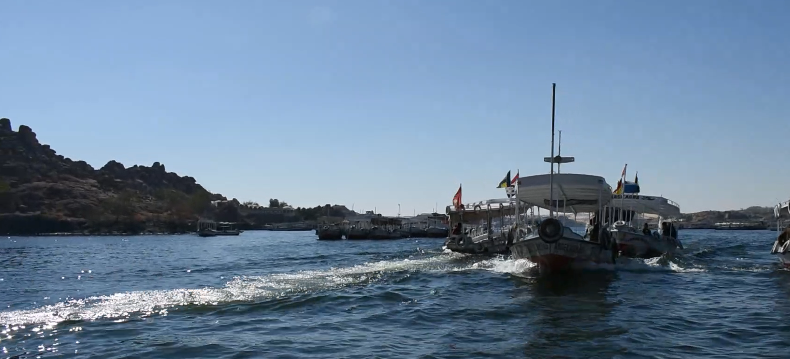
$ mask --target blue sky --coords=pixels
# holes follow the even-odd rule
[[[552,1],[399,0],[275,1],[18,1],[0,2],[0,117],[9,117],[14,125],[27,124],[60,154],[100,167],[113,158],[127,166],[162,162],[171,171],[195,177],[206,189],[243,200],[267,201],[271,196],[299,206],[338,203],[388,214],[422,212],[447,205],[462,182],[465,201],[503,197],[504,190],[494,188],[508,170],[526,175],[547,172],[550,143],[551,82],[557,82],[557,130],[563,130],[563,153],[577,158],[562,171],[603,175],[613,186],[626,162],[630,181],[637,170],[644,194],[662,194],[680,203],[683,212],[772,204],[790,197],[790,168],[785,165],[790,131],[790,47],[788,43],[790,3],[782,0]]]

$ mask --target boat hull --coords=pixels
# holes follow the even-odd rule
[[[508,242],[507,237],[501,236],[475,241],[470,237],[465,235],[451,235],[444,244],[446,248],[454,252],[467,254],[484,255],[505,255],[509,253]]]
[[[790,252],[786,252],[782,253],[776,253],[780,260],[780,262],[784,268],[789,269],[790,269]]]
[[[369,238],[369,230],[363,229],[350,229],[346,235],[346,238],[350,240],[364,240]]]
[[[540,272],[554,272],[572,270],[587,264],[614,264],[616,253],[610,248],[606,248],[601,244],[576,238],[563,237],[553,243],[549,243],[536,236],[532,236],[517,242],[510,246],[510,253],[514,259],[526,259],[537,264]]]
[[[378,240],[382,240],[393,239],[393,237],[390,232],[381,228],[373,228],[369,233],[369,239]]]
[[[414,238],[425,238],[429,235],[427,235],[427,231],[424,229],[411,228],[409,231],[409,237]]]
[[[666,236],[662,236],[646,235],[641,233],[613,230],[611,233],[618,243],[618,248],[622,256],[634,258],[641,258],[645,259],[659,257],[665,254],[672,254],[678,249],[682,249],[682,244],[676,239]]]
[[[318,240],[341,240],[342,238],[342,231],[338,228],[331,228],[327,229],[320,229],[318,232]]]
[[[771,253],[775,255],[779,258],[780,262],[785,269],[790,269],[790,241],[785,240],[781,244],[779,238],[774,244]],[[779,236],[781,240],[781,237],[786,233],[783,233]]]
[[[443,228],[431,227],[426,230],[426,237],[429,238],[447,238],[449,234],[449,230],[445,228]]]
[[[203,237],[212,237],[217,236],[217,232],[213,230],[207,229],[202,230],[198,231],[198,236]]]

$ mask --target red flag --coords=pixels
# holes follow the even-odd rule
[[[462,199],[462,187],[460,184],[458,190],[453,198],[452,202],[453,206],[457,209],[461,209],[463,208]]]
[[[518,183],[519,176],[519,172],[517,172],[517,173],[511,180],[511,187],[515,187]]]

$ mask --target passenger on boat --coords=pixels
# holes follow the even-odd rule
[[[677,229],[674,225],[675,224],[670,222],[669,224],[670,232],[670,236],[675,239],[677,239],[678,236]]]
[[[666,236],[677,239],[677,230],[675,226],[671,223],[667,222],[662,222],[661,225],[661,231],[662,235]]]
[[[651,235],[651,232],[649,228],[647,223],[644,223],[643,227],[642,232],[644,235]]]
[[[593,217],[591,220],[594,224],[590,233],[590,242],[599,242],[599,238],[600,225],[601,225],[600,221],[597,217]]]
[[[455,227],[452,232],[453,235],[461,235],[462,233],[462,224],[460,221]]]
[[[777,238],[777,240],[779,248],[783,247],[785,243],[790,237],[790,228],[786,228]]]

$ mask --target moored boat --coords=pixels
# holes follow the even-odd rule
[[[331,224],[333,225],[323,225],[317,229],[318,240],[341,240],[343,236],[342,229],[337,225]]]
[[[205,219],[200,219],[197,224],[197,232],[198,236],[203,237],[225,236],[230,235],[239,235],[242,231],[238,230],[232,222],[220,222],[218,223],[214,221]]]
[[[432,226],[427,228],[426,231],[426,237],[429,238],[446,238],[449,234],[449,230],[448,228],[444,226],[436,225],[437,226]]]
[[[424,238],[428,237],[427,231],[426,228],[416,227],[413,226],[408,228],[410,238]]]
[[[350,226],[347,231],[345,235],[346,239],[353,240],[361,240],[368,239],[370,234],[370,229],[365,227],[362,223],[358,222],[355,224]]]
[[[238,235],[244,231],[242,231],[237,228],[236,229],[235,223],[229,222],[219,222],[217,226],[217,235],[223,236]]]
[[[772,248],[771,253],[776,255],[779,257],[780,261],[784,267],[790,269],[790,201],[786,201],[779,204],[774,208],[774,214],[777,221],[776,227],[779,234],[776,239]]]

